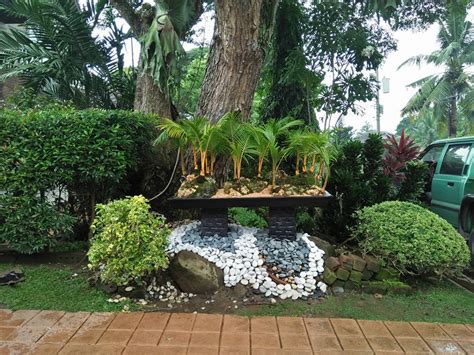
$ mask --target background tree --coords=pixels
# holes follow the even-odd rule
[[[184,51],[181,46],[180,40],[184,39],[192,25],[197,21],[203,10],[203,2],[198,0],[155,0],[154,6],[142,1],[126,0],[110,0],[110,4],[117,10],[130,26],[136,39],[141,43],[141,54],[139,64],[139,72],[136,90],[134,108],[139,111],[158,114],[163,117],[177,118],[177,113],[171,101],[170,88],[170,78],[176,69],[176,60]]]
[[[316,85],[320,84],[322,78],[319,76],[315,77],[306,67],[307,62],[303,51],[303,30],[305,14],[303,5],[297,0],[282,0],[279,5],[276,16],[275,26],[268,63],[264,72],[263,80],[268,80],[268,89],[265,93],[265,98],[260,111],[264,121],[275,117],[292,117],[303,120],[307,123],[316,126],[314,110],[311,97]]]
[[[212,44],[210,49],[209,58],[198,104],[197,114],[208,118],[213,122],[218,121],[225,113],[237,111],[241,113],[241,118],[246,121],[249,117],[253,98],[260,74],[263,61],[273,30],[278,0],[214,0],[216,20]]]
[[[468,71],[468,67],[474,63],[474,30],[471,22],[467,20],[467,11],[474,4],[468,0],[453,0],[448,2],[448,12],[439,20],[440,30],[438,36],[438,41],[440,45],[440,49],[428,55],[419,55],[411,58],[401,65],[429,63],[443,68],[444,72],[431,75],[416,81],[408,86],[420,88],[409,101],[402,111],[403,114],[418,113],[424,114],[432,109],[436,116],[447,118],[448,133],[450,137],[457,135],[457,120],[460,113],[464,114],[470,120],[474,119],[474,76]]]

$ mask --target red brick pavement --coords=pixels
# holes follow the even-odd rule
[[[85,312],[69,313],[53,311],[16,311],[0,310],[0,354],[174,354],[337,354],[366,354],[370,353],[383,354],[409,353],[413,354],[436,353],[474,354],[474,325],[413,322],[375,321],[343,319],[287,317],[259,317],[249,318],[232,315],[207,314],[159,313],[89,313]]]

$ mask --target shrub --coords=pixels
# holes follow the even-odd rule
[[[165,218],[160,215],[155,215],[150,212],[146,199],[141,195],[114,201],[107,204],[98,204],[96,210],[96,217],[91,228],[93,234],[88,255],[90,269],[99,270],[102,282],[125,285],[132,281],[140,283],[143,277],[168,265],[168,260],[166,252],[167,238],[170,232],[166,224]]]
[[[72,227],[75,221],[75,218],[67,214],[59,212],[48,203],[41,201],[38,197],[26,196],[13,197],[11,196],[0,196],[0,242],[7,243],[9,247],[19,252],[29,254],[42,251],[46,248],[53,246],[56,242],[58,237],[64,237],[72,231]]]
[[[21,110],[0,110],[0,191],[6,196],[24,196],[16,203],[24,203],[23,210],[29,208],[26,196],[34,196],[42,206],[47,202],[60,213],[67,211],[74,214],[77,218],[76,232],[81,228],[87,236],[88,227],[93,217],[94,205],[127,194],[138,194],[142,191],[130,191],[132,186],[144,187],[144,179],[153,179],[156,174],[147,170],[149,166],[155,168],[157,164],[150,164],[153,150],[152,143],[154,138],[156,117],[133,112],[91,109],[79,111],[68,107],[62,108],[57,105],[50,105],[47,109]],[[25,216],[17,210],[20,215],[8,217],[13,229],[13,223],[18,220],[18,230],[22,230],[23,236],[16,232],[17,238],[29,238],[37,234],[33,217],[27,225],[20,221]],[[159,174],[168,173],[162,164]],[[10,234],[11,245],[16,245],[12,239]],[[156,191],[146,191],[151,195]],[[162,157],[168,156],[162,151]],[[169,175],[165,174],[164,178],[168,179]]]
[[[392,265],[403,273],[412,273],[419,274],[434,273],[440,276],[457,273],[467,266],[470,258],[468,247],[460,234],[446,221],[430,211],[420,206],[408,202],[388,201],[361,210],[356,213],[357,223],[353,230],[353,236],[359,241],[359,245],[365,253],[369,253],[379,257],[387,263]]]
[[[254,209],[234,207],[229,209],[230,218],[236,223],[243,226],[253,227],[260,228],[267,228],[268,224],[265,218],[262,216],[263,214],[261,209],[256,210]]]

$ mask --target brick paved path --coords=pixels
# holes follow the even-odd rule
[[[52,311],[19,311],[15,312],[0,310],[0,354],[21,354],[25,353],[42,354],[157,354],[291,354],[381,353],[448,353],[474,353],[474,325],[391,322],[314,318],[284,317],[256,317],[251,319],[232,315],[221,315],[170,313],[68,313]]]

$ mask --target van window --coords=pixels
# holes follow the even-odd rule
[[[459,145],[450,145],[444,157],[440,170],[440,174],[457,175],[462,175],[464,164],[465,166],[470,149],[470,144],[461,144]]]
[[[439,159],[442,151],[444,147],[443,145],[436,145],[427,150],[421,159],[422,161],[427,162],[438,162]]]

